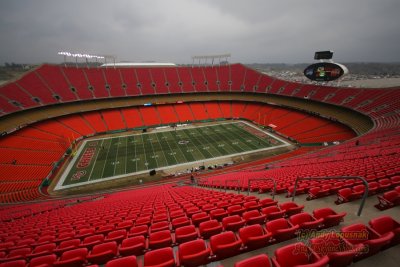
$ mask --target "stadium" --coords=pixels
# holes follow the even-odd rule
[[[302,229],[326,230],[365,231],[369,222],[380,234],[373,252],[329,259],[341,265],[356,260],[362,266],[392,254],[398,238],[398,226],[379,217],[399,219],[399,153],[399,88],[372,89],[330,87],[291,83],[271,77],[241,64],[198,66],[77,67],[44,64],[0,88],[2,98],[1,179],[1,201],[10,205],[2,205],[2,261],[5,267],[9,262],[35,262],[34,258],[56,259],[53,266],[81,266],[85,264],[105,264],[110,261],[135,255],[138,262],[154,260],[150,254],[171,252],[192,253],[192,248],[183,246],[188,241],[202,256],[194,257],[198,265],[219,262],[226,266],[272,247],[281,248],[286,241],[291,247]],[[61,256],[80,247],[89,253],[73,264]],[[274,231],[272,224],[284,220],[286,230]],[[365,193],[367,197],[362,216],[358,216],[358,208]],[[124,251],[129,241],[143,243],[143,247],[131,244],[136,249]],[[229,249],[219,251],[215,242],[228,242]],[[339,218],[331,226],[323,216]],[[75,243],[70,249],[63,249],[63,243]],[[393,230],[387,228],[380,223],[391,223]],[[392,231],[396,237],[389,239],[387,231]],[[178,169],[189,170],[170,175]],[[103,252],[110,245],[112,253]],[[179,255],[179,261],[185,261],[185,256]],[[201,250],[205,239],[208,245]],[[194,174],[196,182],[189,181]],[[288,197],[296,197],[294,203]],[[318,262],[327,258],[318,257]]]
[[[0,98],[0,267],[114,267],[119,266],[156,267],[206,267],[382,266],[398,266],[400,241],[400,87],[395,68],[379,72],[397,59],[398,3],[388,0],[379,3],[355,1],[339,3],[331,7],[291,1],[292,7],[272,1],[203,1],[191,0],[151,1],[144,5],[141,1],[43,1],[39,4],[28,1],[1,2],[0,15],[0,65]],[[315,52],[315,61],[294,78],[289,70],[278,72],[268,71],[257,62],[305,62],[310,51]],[[369,60],[376,63],[370,72],[375,84],[387,82],[391,87],[361,86],[351,68]],[[9,77],[2,70],[16,66],[10,60],[33,63]],[[335,48],[345,65],[333,62],[333,51],[319,51],[317,47]],[[188,63],[188,54],[205,53],[192,57],[192,64]],[[211,53],[231,50],[234,57],[227,53]]]

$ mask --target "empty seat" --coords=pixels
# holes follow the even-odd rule
[[[179,265],[182,265],[186,267],[205,265],[209,263],[210,259],[210,250],[206,245],[205,241],[203,240],[198,239],[193,241],[187,242],[179,245],[178,249],[178,253]]]
[[[290,216],[289,220],[292,225],[298,225],[300,229],[320,229],[322,225],[323,221],[323,219],[322,218],[318,219],[316,219],[312,216],[309,214],[305,212],[300,213],[296,214]]]
[[[257,210],[261,208],[262,206],[257,202],[259,201],[253,200],[249,201],[248,201],[244,203],[243,202],[243,207],[248,211],[253,210]]]
[[[135,226],[131,228],[128,234],[129,237],[137,236],[141,235],[147,237],[148,233],[148,226],[146,225],[142,225],[140,226]]]
[[[176,265],[173,251],[171,247],[168,247],[164,248],[158,249],[145,253],[144,258],[144,267],[150,267],[154,266],[165,267],[173,267]]]
[[[379,233],[379,234],[383,236],[388,235],[391,233],[395,234],[393,238],[391,242],[392,247],[394,245],[400,244],[400,223],[394,220],[392,217],[384,215],[370,220],[369,223],[372,229]]]
[[[269,206],[261,209],[261,213],[266,215],[266,220],[268,221],[280,218],[283,218],[285,215],[285,210],[282,210],[280,209],[276,206]]]
[[[173,242],[172,238],[171,233],[169,230],[158,231],[160,232],[151,233],[149,236],[148,243],[149,249],[154,249],[166,247],[171,246]]]
[[[175,229],[183,226],[190,225],[191,223],[188,217],[184,216],[185,217],[179,217],[172,220],[171,225],[172,229]]]
[[[375,205],[375,207],[381,210],[392,208],[392,207],[400,205],[400,193],[394,190],[393,191],[389,191],[384,193],[382,196],[378,196],[379,203]]]
[[[251,210],[243,213],[243,218],[245,221],[247,225],[258,224],[263,224],[265,221],[266,215],[261,213],[257,210]]]
[[[319,198],[324,197],[330,194],[330,190],[331,186],[329,185],[325,187],[318,187],[320,186],[310,188],[308,191],[308,195],[306,199],[309,200],[315,199]]]
[[[264,230],[261,225],[257,224],[252,225],[248,226],[239,229],[239,236],[245,247],[247,249],[251,250],[256,249],[267,246],[272,238],[272,234],[270,233],[265,233]]]
[[[322,209],[317,209],[313,211],[313,216],[317,219],[323,219],[323,228],[326,228],[335,226],[340,224],[343,220],[347,213],[345,212],[337,213],[333,210],[330,208],[320,208]]]
[[[165,230],[169,230],[170,228],[169,222],[167,221],[162,221],[154,223],[150,226],[150,232],[155,232]]]
[[[228,214],[225,210],[221,208],[216,208],[218,209],[211,210],[209,214],[210,214],[211,219],[215,219],[219,221],[223,221],[221,220],[225,217],[229,215]]]
[[[123,240],[119,248],[119,252],[122,256],[126,256],[133,255],[138,256],[143,254],[145,249],[146,249],[146,241],[144,236],[135,236]]]
[[[20,260],[16,260],[5,262],[0,264],[1,267],[25,267],[26,265],[26,261],[22,259]]]
[[[118,243],[116,244],[120,244],[122,241],[122,240],[126,238],[127,234],[126,230],[124,229],[118,229],[120,230],[115,230],[108,233],[104,240],[104,242],[110,242],[114,241]]]
[[[348,202],[361,198],[363,192],[357,191],[359,192],[354,192],[349,188],[344,188],[337,191],[337,199],[335,202],[335,204],[340,204]]]
[[[49,266],[53,266],[53,263],[57,260],[57,256],[54,254],[48,254],[50,255],[46,255],[37,257],[31,259],[29,263],[29,267],[38,267]]]
[[[126,256],[128,257],[124,257],[111,260],[106,263],[105,267],[125,267],[123,266],[132,267],[138,267],[136,256]]]
[[[97,264],[104,264],[115,257],[117,254],[118,250],[118,246],[116,241],[111,241],[113,242],[108,242],[96,245],[93,248],[87,257],[87,260],[92,263]]]
[[[259,204],[260,204],[262,208],[272,206],[276,206],[278,202],[279,201],[276,201],[270,198],[265,198],[261,200],[260,199]]]
[[[68,250],[70,251],[65,251],[62,255],[57,261],[53,263],[53,266],[58,267],[81,267],[86,261],[86,257],[88,253],[88,249],[86,248],[77,248],[79,249]]]
[[[23,248],[14,249],[10,251],[9,251],[6,257],[2,259],[0,259],[0,262],[5,261],[13,261],[21,259],[25,259],[26,256],[32,252],[30,251],[32,251],[30,247],[25,247]]]
[[[117,230],[122,229],[124,229],[128,231],[133,225],[133,221],[131,220],[124,220],[126,221],[119,222],[116,227]]]
[[[28,258],[41,256],[45,255],[50,254],[53,252],[56,247],[56,244],[54,243],[47,243],[49,244],[40,245],[35,247],[31,254],[26,255]]]
[[[269,267],[271,266],[269,258],[266,254],[262,254],[260,255],[254,256],[246,259],[244,260],[239,261],[235,263],[234,267]]]
[[[211,221],[206,221],[199,224],[199,231],[200,235],[202,238],[207,239],[211,237],[211,236],[222,232],[222,225],[216,220],[209,220]]]
[[[188,225],[186,226],[180,227],[175,230],[175,242],[179,244],[197,239],[199,236],[197,231],[194,225]]]
[[[209,220],[210,220],[210,219],[209,215],[205,212],[200,212],[195,214],[191,217],[192,223],[193,224],[196,226],[197,226],[202,222]]]
[[[237,204],[237,205],[228,206],[227,209],[228,214],[231,215],[237,215],[241,216],[244,211],[245,213],[245,207],[244,209],[241,205]]]
[[[230,257],[236,255],[240,253],[240,249],[242,244],[241,240],[237,240],[235,235],[232,231],[228,231],[212,236],[210,239],[210,244],[212,252],[213,255],[219,260]]]
[[[317,267],[324,266],[328,266],[329,259],[328,256],[319,257],[314,251],[301,242],[296,243],[292,244],[282,247],[275,249],[275,255],[272,259],[272,262],[275,267],[281,267],[303,266]]]
[[[244,226],[246,222],[238,215],[233,215],[231,216],[230,216],[223,218],[222,222],[224,230],[227,231],[232,231],[236,232],[237,231],[242,227]]]
[[[279,218],[268,222],[266,223],[266,227],[267,231],[271,233],[276,242],[280,242],[283,241],[288,240],[295,237],[295,234],[299,227],[298,225],[294,226],[291,225],[287,220],[283,218]]]
[[[382,247],[389,245],[394,236],[394,233],[389,233],[383,236],[382,236],[371,228],[360,223],[350,225],[342,228],[343,235],[350,243],[356,247],[357,251],[362,251],[354,257],[357,260],[373,255],[379,252]],[[358,235],[354,237],[354,233],[359,233]]]
[[[302,212],[304,205],[299,205],[294,202],[286,202],[279,205],[280,209],[285,211],[286,216],[289,217],[294,214],[296,214]]]
[[[83,242],[80,245],[80,247],[85,247],[89,249],[89,250],[93,248],[92,247],[103,242],[104,240],[104,236],[101,234],[97,234],[95,235],[89,236],[84,238]]]
[[[310,246],[313,250],[316,253],[321,257],[325,255],[329,257],[329,263],[330,267],[337,267],[346,266],[350,265],[353,260],[354,256],[356,255],[356,251],[354,247],[346,240],[341,237],[341,235],[335,232],[330,232],[332,233],[327,233],[317,237],[310,240]]]
[[[80,239],[72,239],[70,240],[62,241],[57,248],[52,251],[57,254],[59,256],[64,252],[68,250],[71,250],[76,248],[79,247],[80,243],[81,243]]]

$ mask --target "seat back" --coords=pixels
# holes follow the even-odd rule
[[[61,257],[60,259],[62,260],[66,260],[78,257],[86,258],[86,257],[88,253],[88,249],[86,248],[76,248],[78,249],[69,250],[64,252]]]
[[[259,267],[257,266],[264,267],[269,267],[271,266],[270,261],[267,255],[266,254],[262,254],[260,255],[254,256],[241,261],[235,263],[234,267]]]
[[[277,262],[283,267],[283,266],[287,267],[291,266],[302,265],[310,263],[309,261],[308,248],[303,243],[299,242],[298,243],[292,244],[282,247],[279,248],[275,250],[275,257]]]
[[[151,265],[158,266],[170,266],[168,265],[164,265],[165,263],[170,262],[175,262],[174,258],[174,254],[172,248],[170,247],[165,247],[167,248],[162,248],[150,251],[144,254],[144,266],[153,266]]]
[[[106,263],[105,267],[118,267],[125,266],[134,267],[138,267],[136,256],[126,256],[128,257],[124,257],[116,259],[111,260]]]
[[[330,208],[320,208],[322,209],[317,209],[313,211],[313,214],[316,219],[324,218],[330,215],[336,214],[336,212]]]
[[[196,229],[194,225],[186,225],[188,226],[183,226],[176,229],[175,231],[175,235],[185,235],[196,232]]]
[[[29,267],[33,267],[42,265],[51,266],[56,261],[57,257],[55,254],[51,254],[49,255],[48,255],[32,258],[29,263]]]
[[[183,255],[187,255],[196,254],[207,249],[205,241],[200,239],[196,239],[198,240],[195,240],[183,243],[179,245],[179,254]]]
[[[239,235],[242,240],[245,241],[250,237],[255,237],[264,235],[264,232],[262,227],[258,224],[253,224],[255,225],[250,225],[239,229]]]
[[[396,228],[396,222],[389,216],[381,216],[377,218],[375,218],[369,221],[369,225],[377,232],[382,235],[387,233],[391,231]]]
[[[313,220],[313,219],[310,214],[306,213],[307,212],[303,212],[301,213],[295,214],[291,216],[290,216],[289,220],[293,225],[297,225],[301,224],[305,222],[309,222]]]
[[[116,242],[114,241],[110,242],[108,242],[100,244],[94,246],[91,252],[93,253],[91,254],[96,254],[104,252],[110,250],[115,254],[117,253],[117,247],[118,247]]]
[[[277,219],[267,222],[266,226],[267,230],[268,231],[274,234],[277,230],[289,228],[288,222],[284,218],[280,218],[278,219]]]

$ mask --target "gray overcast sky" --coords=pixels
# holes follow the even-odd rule
[[[312,62],[315,50],[335,50],[334,60],[338,62],[378,61],[387,62],[400,62],[400,0],[337,0],[333,1],[319,0],[231,0],[0,0],[0,64],[7,62],[25,63],[62,62],[62,57],[57,55],[58,50],[96,54],[112,54],[117,56],[118,61],[146,61],[150,60],[162,62],[190,63],[193,55],[232,53],[231,62],[254,63],[289,63]]]

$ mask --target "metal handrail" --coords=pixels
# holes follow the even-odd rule
[[[227,183],[229,182],[233,182],[231,181],[235,182],[236,181],[238,186],[237,187],[237,192],[239,195],[240,191],[240,180],[232,179],[234,180],[225,180],[225,194],[227,190]]]
[[[305,178],[298,177],[295,182],[293,194],[292,199],[293,202],[296,194],[297,185],[298,181],[303,180],[325,180],[344,179],[342,180],[351,179],[357,179],[362,180],[365,186],[365,188],[361,203],[359,209],[357,213],[357,216],[361,216],[361,213],[365,204],[365,201],[369,193],[369,188],[368,183],[363,177],[357,176],[334,176],[330,177],[303,177]]]
[[[250,188],[252,180],[253,181],[260,181],[271,180],[273,182],[274,186],[272,194],[272,199],[274,199],[276,192],[276,183],[275,179],[271,178],[251,178],[253,179],[248,179],[248,190],[247,195],[251,194],[250,193]]]

